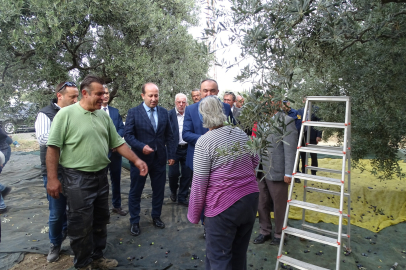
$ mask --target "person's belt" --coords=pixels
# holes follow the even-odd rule
[[[178,148],[183,149],[187,148],[188,146],[188,144],[184,144],[182,145],[178,144]]]
[[[93,172],[87,172],[74,169],[68,168],[63,168],[66,170],[76,172],[81,174],[86,175],[94,176],[104,174],[106,173],[107,168],[105,168],[101,170]]]

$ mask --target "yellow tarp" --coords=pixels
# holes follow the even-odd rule
[[[405,181],[398,178],[390,180],[380,180],[366,171],[362,173],[356,169],[351,171],[351,224],[367,229],[374,232],[377,232],[389,226],[393,225],[406,221],[406,188]],[[330,207],[339,208],[340,197],[312,191],[311,193],[307,192],[307,201],[313,203]],[[338,224],[338,217],[306,210],[306,221],[313,223],[324,222],[329,223]],[[342,165],[342,159],[334,159],[326,158],[324,159],[319,159],[319,167],[340,170]],[[300,184],[295,183],[292,199],[303,200],[303,187],[304,181],[302,180]],[[311,181],[306,181],[308,186],[339,191],[339,186],[324,184]],[[302,209],[295,207],[291,207],[289,214],[289,218],[294,219],[302,219]],[[341,178],[338,174],[327,173],[319,171],[316,175],[334,178]],[[406,163],[399,163],[403,170],[406,171]],[[344,210],[345,214],[347,211],[347,199],[345,199]],[[346,218],[343,218],[344,225],[348,224]],[[364,160],[365,164],[369,164],[369,160]]]

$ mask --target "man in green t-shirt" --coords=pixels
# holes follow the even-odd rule
[[[126,144],[124,140],[119,136],[111,119],[106,113],[100,110],[103,100],[104,91],[103,82],[100,78],[93,76],[87,76],[79,87],[83,98],[78,103],[61,109],[55,117],[51,127],[47,145],[48,149],[46,157],[47,173],[48,178],[47,189],[48,194],[54,198],[59,199],[59,193],[63,193],[67,199],[68,234],[71,246],[75,256],[74,261],[75,268],[81,269],[94,268],[109,269],[117,266],[117,260],[109,260],[103,257],[103,250],[106,246],[107,232],[107,226],[110,217],[108,201],[109,187],[106,168],[110,161],[107,156],[110,149],[116,149],[118,153],[130,160],[140,170],[140,175],[145,176],[148,172],[148,167]],[[62,179],[58,179],[58,163],[63,167]]]

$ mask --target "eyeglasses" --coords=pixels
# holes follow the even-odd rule
[[[70,87],[76,87],[76,84],[73,82],[65,82],[62,86],[57,92],[59,92],[64,88],[67,86]]]

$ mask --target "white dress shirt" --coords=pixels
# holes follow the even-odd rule
[[[104,110],[109,116],[109,110],[108,105],[105,107],[104,108],[102,105],[101,110]]]
[[[175,109],[177,117],[178,124],[179,130],[179,145],[184,145],[188,143],[184,141],[182,137],[183,126],[184,118],[184,113],[183,115],[178,112],[176,108]]]

